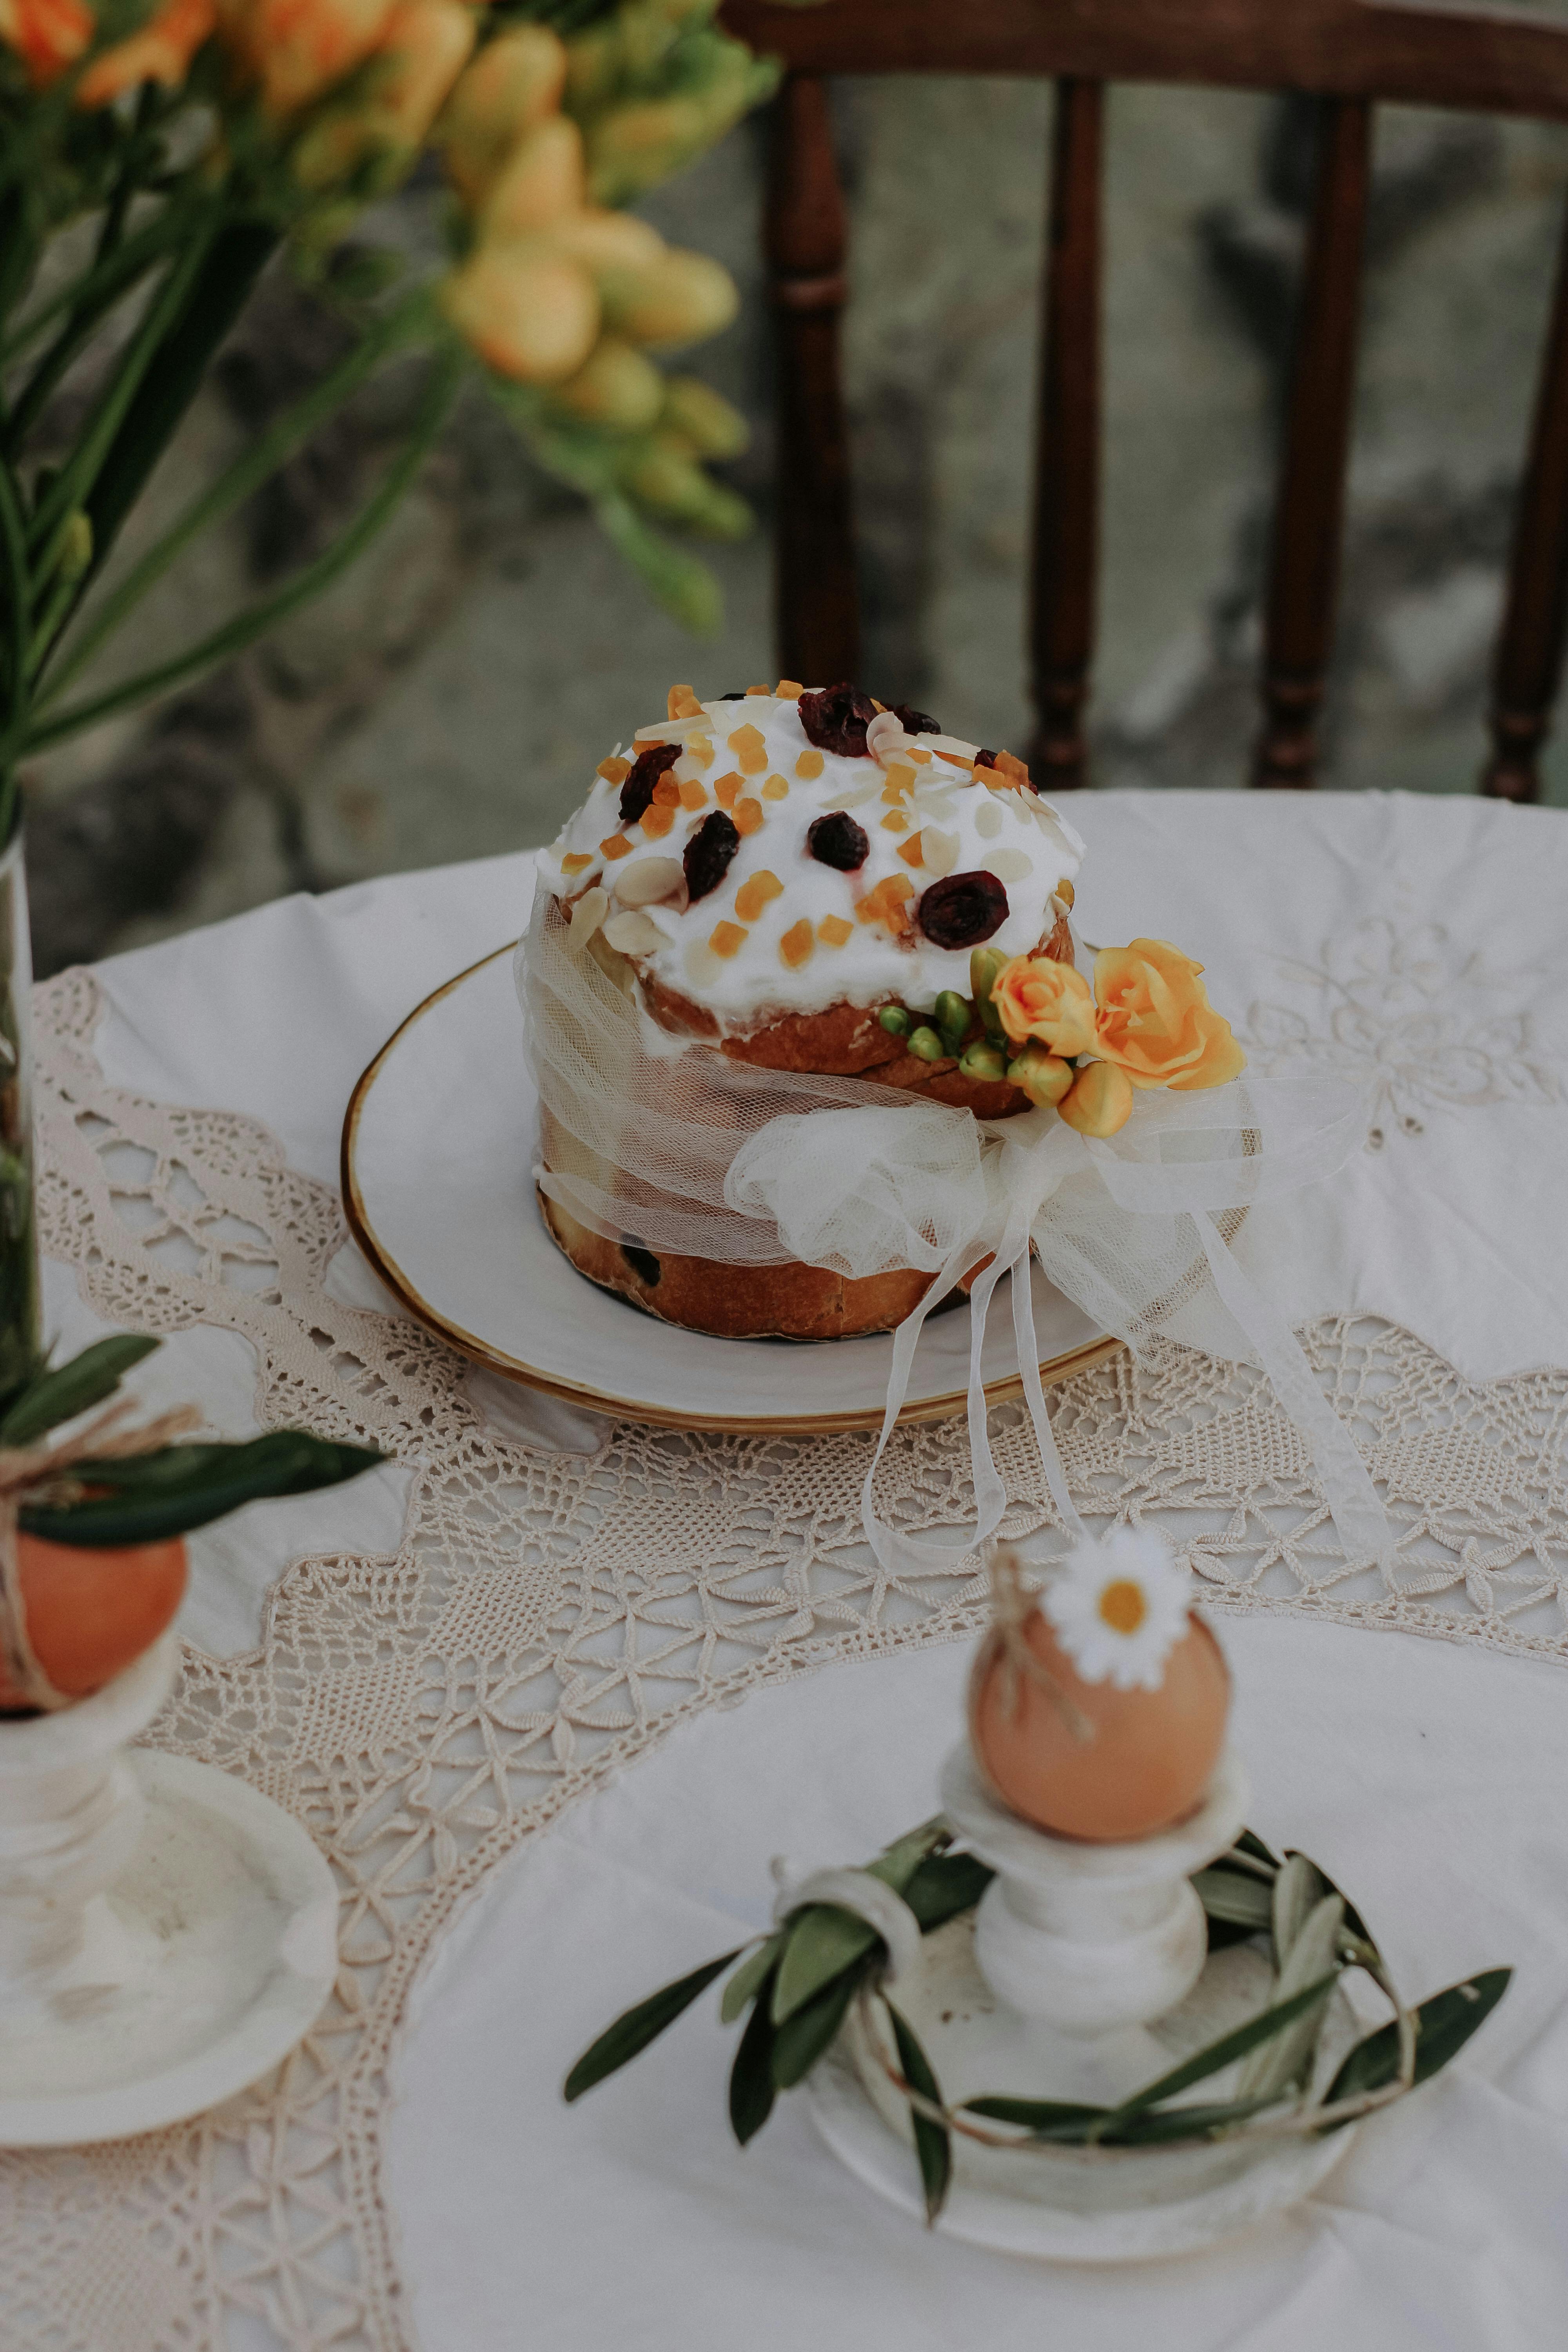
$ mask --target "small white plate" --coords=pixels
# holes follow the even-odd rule
[[[304,1830],[261,1793],[235,1777],[189,1759],[139,1748],[127,1756],[146,1805],[144,1826],[131,1865],[106,1895],[93,1899],[75,1994],[57,1997],[55,2018],[0,2020],[0,2147],[47,2147],[110,2140],[157,2128],[201,2112],[249,2085],[286,2056],[316,2021],[336,1981],[338,1896],[328,1864]]]
[[[491,1370],[575,1402],[619,1410],[664,1426],[807,1433],[879,1425],[893,1345],[888,1335],[815,1343],[716,1339],[658,1321],[583,1277],[555,1245],[538,1210],[532,1180],[536,1098],[526,1064],[509,947],[458,975],[416,1007],[369,1066],[351,1097],[342,1138],[342,1195],[354,1236],[383,1280],[417,1319]],[[903,1419],[933,1420],[963,1409],[968,1372],[970,1311],[960,1307],[927,1321]],[[1034,1307],[1045,1381],[1061,1381],[1119,1348],[1034,1271]],[[1020,1395],[1005,1283],[994,1298],[984,1356],[987,1395],[994,1402]]]

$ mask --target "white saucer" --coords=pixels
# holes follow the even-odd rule
[[[89,1906],[87,1947],[71,1969],[74,1988],[54,2000],[52,2016],[0,2017],[0,2147],[58,2146],[120,2138],[183,2120],[244,2089],[280,2061],[313,2024],[331,1993],[337,1971],[337,1893],[327,1864],[303,1829],[247,1782],[189,1759],[141,1749],[127,1755],[147,1807],[141,1838],[128,1870]]]
[[[620,1410],[665,1426],[805,1432],[877,1426],[881,1420],[892,1342],[886,1335],[816,1344],[718,1339],[658,1321],[582,1277],[552,1241],[537,1208],[531,1176],[535,1099],[525,1057],[509,948],[462,972],[416,1008],[362,1076],[348,1107],[342,1139],[342,1194],[353,1234],[381,1277],[417,1319],[489,1370],[578,1403]],[[927,1321],[903,1418],[931,1420],[963,1409],[970,1343],[969,1310],[961,1306]],[[1062,1380],[1119,1349],[1035,1271],[1034,1305],[1045,1380]],[[994,1402],[1020,1395],[1005,1282],[993,1300],[984,1354],[986,1393]]]

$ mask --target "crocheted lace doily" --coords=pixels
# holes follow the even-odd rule
[[[110,1322],[164,1332],[203,1322],[241,1333],[256,1350],[258,1419],[375,1443],[413,1473],[397,1553],[300,1559],[272,1593],[258,1651],[226,1660],[191,1653],[156,1741],[247,1778],[310,1827],[342,1890],[339,1985],[321,2023],[275,2075],[196,2122],[111,2147],[0,2158],[0,2340],[14,2352],[192,2352],[200,2346],[390,2351],[411,2344],[380,2179],[379,2134],[389,2059],[415,1974],[459,1902],[509,1850],[690,1714],[826,1662],[957,1638],[975,1628],[983,1601],[976,1568],[892,1580],[858,1539],[858,1492],[869,1438],[684,1437],[622,1423],[589,1455],[535,1451],[488,1425],[451,1351],[409,1322],[343,1304],[324,1286],[345,1232],[334,1193],[288,1169],[277,1141],[246,1117],[150,1103],[106,1085],[90,1051],[100,1003],[90,977],[74,972],[37,992],[44,1246],[77,1267],[85,1301]],[[1322,1319],[1300,1336],[1382,1485],[1402,1538],[1392,1575],[1348,1573],[1301,1444],[1255,1375],[1168,1348],[1147,1368],[1115,1360],[1053,1391],[1053,1419],[1076,1497],[1088,1516],[1155,1517],[1186,1552],[1215,1609],[1281,1611],[1568,1659],[1568,1501],[1559,1466],[1568,1373],[1552,1370],[1473,1385],[1403,1328],[1368,1317]],[[886,1508],[908,1528],[956,1523],[968,1507],[963,1420],[900,1433],[887,1460]],[[996,1415],[996,1449],[1021,1534],[1047,1519],[1025,1426],[1006,1409]]]

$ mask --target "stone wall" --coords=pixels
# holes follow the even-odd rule
[[[225,915],[280,893],[546,839],[611,741],[658,712],[674,677],[721,691],[771,675],[767,518],[772,489],[768,338],[757,255],[763,126],[752,122],[647,208],[670,237],[719,252],[743,285],[742,319],[693,362],[755,419],[754,447],[731,471],[761,517],[751,542],[713,551],[728,603],[719,642],[698,646],[648,604],[570,499],[535,475],[494,410],[475,394],[386,538],[331,596],[194,690],[41,761],[30,779],[37,942],[41,970]],[[1310,175],[1310,116],[1300,101],[1119,89],[1110,115],[1104,572],[1093,725],[1100,783],[1239,785],[1255,722],[1258,606],[1274,444]],[[886,699],[914,698],[955,730],[994,743],[1025,738],[1022,635],[1029,451],[1049,94],[1030,85],[891,79],[843,85],[836,94],[855,240],[847,364],[858,452],[868,686]],[[1540,128],[1390,110],[1380,120],[1342,625],[1326,730],[1329,785],[1472,790],[1481,757],[1485,676],[1568,170],[1563,138]],[[410,380],[384,381],[155,596],[104,677],[158,657],[326,542],[406,420]],[[332,320],[281,275],[249,315],[155,486],[143,531],[294,394],[334,347]],[[377,219],[374,234],[405,244],[427,236],[427,206],[417,191]],[[1549,760],[1552,796],[1568,801],[1568,756]]]

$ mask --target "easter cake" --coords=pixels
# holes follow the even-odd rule
[[[973,950],[1073,961],[1068,915],[1084,845],[1055,809],[1036,794],[1022,761],[950,737],[921,711],[888,709],[847,685],[810,691],[788,682],[702,703],[689,688],[672,688],[667,716],[602,762],[588,797],[542,857],[541,882],[569,925],[570,940],[630,994],[673,1050],[692,1045],[760,1069],[855,1078],[913,1091],[988,1120],[1031,1108],[971,1002]],[[736,1265],[650,1250],[595,1232],[542,1192],[541,1206],[555,1241],[583,1274],[665,1319],[717,1335],[820,1339],[891,1328],[919,1302],[932,1276],[911,1267],[858,1280],[803,1263]],[[543,1171],[563,1165],[573,1148],[545,1109],[540,1145]]]

